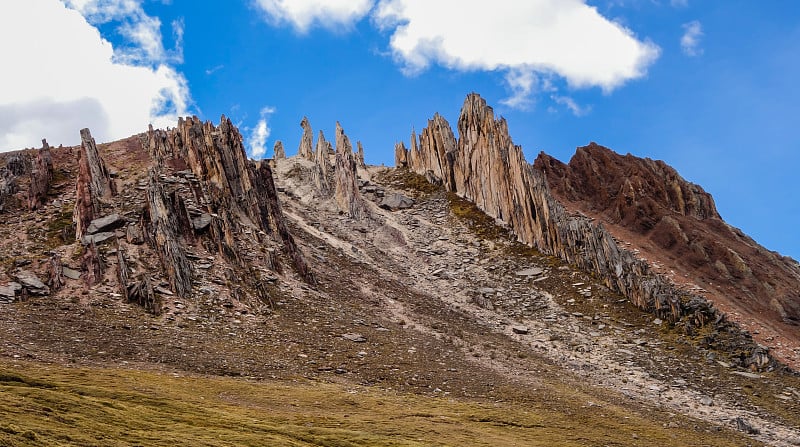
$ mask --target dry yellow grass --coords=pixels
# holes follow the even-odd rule
[[[479,402],[394,393],[383,390],[304,381],[288,382],[253,382],[242,379],[198,377],[180,377],[174,374],[122,369],[77,368],[21,362],[14,365],[0,365],[0,446],[43,446],[66,445],[95,446],[258,446],[271,445],[294,446],[460,446],[711,445],[753,445],[733,433],[708,433],[685,424],[687,428],[665,429],[660,421],[650,420],[616,407],[580,409],[572,390],[564,390],[558,399],[565,401],[564,411],[545,411],[536,405]]]

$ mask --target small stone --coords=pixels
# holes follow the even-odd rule
[[[532,267],[534,268],[530,268],[522,270],[515,272],[516,276],[529,276],[527,277],[540,275],[543,273],[543,269],[536,267]]]
[[[516,334],[524,335],[529,333],[529,328],[525,326],[521,326],[517,325],[519,326],[512,326],[512,332]]]
[[[93,243],[98,244],[116,236],[114,232],[101,232],[99,233],[86,235],[81,238],[82,245],[90,245]]]
[[[713,399],[708,396],[702,396],[700,399],[701,404],[705,406],[713,406],[714,404]]]
[[[200,231],[206,228],[211,224],[212,220],[212,216],[208,213],[204,213],[197,217],[192,220],[192,226],[195,230]]]
[[[343,339],[349,340],[353,342],[360,343],[366,342],[367,340],[365,337],[360,334],[356,333],[347,333],[342,335]]]
[[[91,221],[86,231],[89,234],[93,234],[101,232],[107,232],[125,226],[127,222],[126,219],[118,214],[112,214]]]
[[[62,267],[62,275],[70,279],[77,280],[81,277],[81,272],[65,266]]]

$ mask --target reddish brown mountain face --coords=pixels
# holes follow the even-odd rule
[[[602,146],[593,143],[579,149],[567,165],[543,153],[535,160],[534,167],[545,173],[552,192],[569,208],[599,219],[616,237],[633,245],[647,258],[661,264],[676,282],[697,284],[709,292],[708,296],[722,308],[743,320],[758,321],[751,329],[758,332],[773,331],[775,336],[798,338],[796,325],[800,324],[800,293],[797,289],[800,273],[797,262],[765,249],[739,230],[726,224],[717,212],[712,197],[699,186],[686,181],[672,168],[663,162],[628,155],[622,156]]]

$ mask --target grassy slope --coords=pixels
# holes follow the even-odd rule
[[[197,377],[179,377],[173,374],[117,369],[85,369],[28,363],[0,364],[0,446],[51,446],[55,445],[108,446],[124,445],[179,446],[283,445],[287,446],[438,445],[534,446],[623,445],[735,445],[753,444],[729,432],[713,433],[681,428],[665,429],[662,422],[627,413],[621,406],[585,409],[565,407],[562,411],[546,411],[534,405],[480,402],[402,394],[377,389],[310,382],[252,382],[241,379]],[[571,390],[563,390],[561,396],[553,399],[574,402],[583,396],[573,396]]]

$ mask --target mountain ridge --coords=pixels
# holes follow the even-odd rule
[[[634,273],[651,272],[643,260],[624,253],[612,235],[592,226],[592,220],[563,208],[549,191],[545,175],[524,161],[503,126],[478,96],[470,96],[460,127],[466,137],[458,141],[438,114],[407,150],[398,144],[399,169],[365,165],[338,124],[334,149],[323,137],[303,139],[309,150],[297,156],[257,162],[246,159],[241,135],[224,116],[217,126],[188,117],[172,130],[155,130],[96,147],[115,194],[86,196],[97,210],[79,239],[72,216],[85,223],[83,207],[76,207],[79,189],[91,191],[91,168],[78,166],[91,145],[88,131],[84,147],[52,148],[53,172],[44,204],[32,210],[27,200],[31,176],[25,163],[40,152],[4,155],[8,172],[21,163],[15,193],[5,197],[0,284],[4,303],[0,308],[0,362],[139,368],[272,380],[311,380],[430,396],[543,405],[556,414],[579,414],[572,431],[580,432],[583,423],[607,425],[606,414],[630,414],[682,436],[688,432],[718,446],[731,430],[770,444],[789,445],[800,438],[796,429],[800,379],[704,300],[677,300],[656,294],[640,296],[642,304],[656,310],[656,316],[640,311],[606,277],[577,268],[572,261],[584,254],[564,244],[583,240],[594,252],[585,265],[609,266],[604,260],[632,261],[621,284],[637,292]],[[525,214],[506,198],[524,198],[511,181],[527,182],[539,196],[526,211],[538,221],[525,233],[542,238],[551,254],[526,246],[499,217]],[[695,423],[665,424],[669,413],[680,413]],[[500,192],[478,181],[483,169],[487,179],[505,186]],[[640,440],[645,445],[664,445],[662,434]],[[667,282],[650,282],[649,289],[664,294]],[[505,175],[503,162],[518,161],[512,175]],[[457,151],[472,151],[475,161],[469,163]],[[471,203],[457,188],[481,199]],[[637,427],[620,428],[629,439]],[[600,443],[603,434],[592,433],[589,438]],[[302,130],[313,136],[307,119]]]

